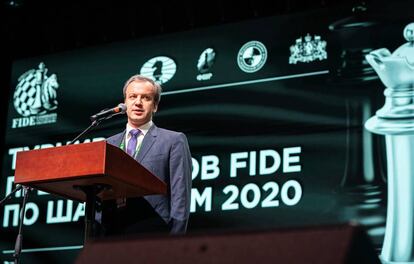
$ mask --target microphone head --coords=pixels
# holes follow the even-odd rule
[[[120,110],[119,114],[123,114],[126,113],[127,108],[125,104],[124,103],[120,103],[118,106]]]

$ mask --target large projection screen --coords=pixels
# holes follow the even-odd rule
[[[404,43],[402,33],[406,20],[385,25],[370,24],[354,25],[346,10],[323,9],[293,15],[273,17],[124,42],[115,43],[19,60],[13,63],[5,144],[1,169],[0,197],[4,196],[14,188],[13,180],[16,152],[65,145],[90,124],[89,116],[123,102],[122,85],[131,75],[140,73],[151,77],[162,83],[163,91],[158,111],[153,120],[157,126],[183,132],[187,135],[193,159],[191,211],[188,233],[212,230],[243,230],[340,224],[355,221],[363,225],[377,247],[381,246],[384,233],[386,209],[386,170],[383,138],[373,135],[364,129],[363,123],[383,105],[383,85],[364,60],[364,54],[379,47],[395,48]],[[84,211],[83,204],[38,191],[30,192],[23,229],[24,243],[23,262],[40,263],[45,259],[55,262],[71,263],[82,247]],[[21,193],[17,193],[1,208],[0,247],[2,260],[11,260],[18,226],[18,211],[22,200]],[[81,138],[77,143],[102,140],[125,129],[126,117],[117,115]]]

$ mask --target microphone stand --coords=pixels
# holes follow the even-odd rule
[[[73,142],[75,142],[82,136],[94,127],[98,126],[102,120],[103,119],[99,119],[92,121],[92,122],[90,126],[89,126],[77,136],[67,145],[71,145],[75,143]]]
[[[75,142],[82,136],[89,131],[94,127],[98,126],[103,120],[106,120],[111,118],[116,115],[120,114],[121,113],[117,113],[110,115],[110,116],[98,118],[91,117],[92,123],[83,131],[71,141],[68,145],[72,145]],[[102,112],[105,111],[104,109]]]
[[[13,191],[9,193],[5,198],[0,201],[0,205],[2,205],[6,200],[10,199],[13,194],[22,189],[22,185],[18,184],[16,184],[16,186]]]
[[[28,193],[32,190],[32,188],[24,186],[23,185],[23,190],[24,196],[23,201],[21,207],[19,222],[19,229],[17,237],[15,243],[15,250],[14,248],[15,253],[13,255],[15,264],[19,264],[22,247],[23,238],[22,231],[25,214],[26,205],[28,197]]]
[[[28,197],[28,192],[33,189],[29,187],[24,186],[19,184],[16,184],[16,186],[5,198],[0,201],[0,205],[4,203],[6,200],[10,199],[13,194],[22,189],[23,189],[23,194],[24,196],[19,216],[19,227],[18,234],[16,238],[14,252],[13,256],[14,258],[14,264],[18,264],[20,260],[20,256],[22,248],[23,237],[22,232],[23,224],[25,213],[26,205]]]

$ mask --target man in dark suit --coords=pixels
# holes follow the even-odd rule
[[[153,113],[157,111],[161,93],[161,86],[149,78],[134,74],[125,84],[123,90],[125,102],[127,109],[128,122],[124,131],[107,139],[108,143],[121,148],[156,176],[168,185],[168,195],[149,195],[142,198],[120,199],[111,203],[104,203],[103,208],[102,220],[104,228],[106,234],[125,234],[145,232],[168,232],[174,234],[185,233],[189,216],[191,185],[191,156],[186,136],[182,133],[159,128],[152,122]]]

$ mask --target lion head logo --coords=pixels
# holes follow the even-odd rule
[[[58,104],[57,99],[57,90],[59,86],[56,74],[52,74],[48,78],[47,73],[48,70],[42,61],[39,65],[38,69],[32,69],[24,73],[19,77],[14,96],[14,106],[17,112],[22,116],[41,115],[56,109]]]

